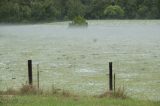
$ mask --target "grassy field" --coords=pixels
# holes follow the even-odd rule
[[[0,106],[160,106],[160,102],[145,101],[133,99],[122,99],[108,98],[104,98],[86,97],[71,97],[53,96],[35,96],[30,95],[26,96],[14,96],[1,99],[0,100]]]

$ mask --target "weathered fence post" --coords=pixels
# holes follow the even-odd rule
[[[39,64],[37,64],[37,86],[39,90]]]
[[[112,62],[109,62],[109,90],[112,91],[113,89],[112,76]]]
[[[114,74],[114,93],[116,88],[115,85],[115,72]]]
[[[32,85],[32,60],[28,60],[28,73],[29,85]]]

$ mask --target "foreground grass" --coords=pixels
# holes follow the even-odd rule
[[[110,91],[102,93],[104,94],[93,96],[83,96],[77,95],[68,91],[57,89],[53,87],[51,91],[48,91],[44,92],[43,90],[37,89],[36,88],[36,87],[28,85],[23,85],[21,89],[19,90],[8,89],[7,91],[0,91],[0,106],[160,106],[160,101],[155,102],[151,101],[146,101],[134,99],[129,98],[125,93],[124,89],[119,88],[114,92],[110,92]]]
[[[35,95],[25,95],[21,96],[8,96],[0,97],[0,106],[160,106],[160,100],[159,102],[145,101],[138,100],[132,99],[125,99],[109,98],[105,98],[87,97],[73,97],[55,96],[51,96],[39,95],[41,96]]]

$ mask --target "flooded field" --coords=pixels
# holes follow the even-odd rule
[[[34,85],[38,84],[37,83],[36,72],[37,74],[37,64],[39,64],[40,76],[40,87],[47,90],[52,88],[52,86],[63,89],[73,91],[77,93],[92,95],[103,93],[104,91],[108,89],[108,62],[113,61],[113,70],[116,74],[116,87],[123,86],[126,88],[127,94],[133,97],[156,100],[160,100],[160,21],[153,20],[151,21],[146,20],[144,21],[121,21],[111,20],[109,21],[89,21],[89,26],[86,28],[69,28],[68,25],[69,22],[53,23],[44,24],[24,25],[0,25],[0,89],[5,90],[8,88],[18,88],[25,84],[28,79],[27,76],[27,60],[32,59],[33,61],[33,75]]]

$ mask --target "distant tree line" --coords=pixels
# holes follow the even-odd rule
[[[52,21],[56,21],[71,20],[75,17],[77,16],[81,16],[87,19],[160,19],[160,0],[0,0],[0,22],[31,22]]]

